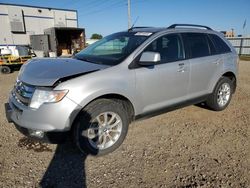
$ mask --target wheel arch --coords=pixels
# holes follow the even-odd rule
[[[87,106],[94,101],[98,99],[110,99],[118,101],[120,101],[126,110],[128,110],[129,118],[129,122],[132,122],[134,120],[135,114],[135,108],[133,104],[130,99],[121,94],[115,93],[110,93],[106,94],[103,94],[99,96],[96,96],[86,102],[84,106],[83,104],[80,109],[79,108],[77,113],[75,113],[72,123],[71,128],[71,130],[73,126],[75,121],[82,110]]]
[[[233,94],[235,92],[237,84],[237,79],[235,74],[231,71],[228,71],[226,72],[221,76],[229,78],[232,82],[233,84]]]
[[[120,94],[112,93],[108,94],[105,94],[98,97],[94,99],[90,102],[88,104],[94,101],[95,100],[103,98],[106,99],[110,99],[115,100],[121,102],[122,102],[123,105],[126,110],[128,110],[129,114],[129,118],[130,122],[134,120],[135,113],[135,109],[134,106],[130,100],[126,97]]]

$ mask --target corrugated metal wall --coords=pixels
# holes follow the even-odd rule
[[[250,38],[248,37],[237,37],[233,38],[227,38],[227,39],[234,47],[239,55],[250,55]]]

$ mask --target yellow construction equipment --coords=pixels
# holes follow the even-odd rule
[[[0,58],[0,72],[4,74],[8,74],[12,72],[15,68],[20,68],[21,65],[25,63],[30,59],[32,58],[32,55],[25,56],[21,56],[5,55],[1,55]]]

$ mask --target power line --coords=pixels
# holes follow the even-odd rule
[[[89,2],[85,4],[85,2],[83,1],[78,1],[74,0],[76,1],[71,1],[67,3],[66,3],[62,6],[67,7],[71,7],[77,9],[78,9],[79,12],[85,11],[86,10],[91,11],[96,9],[96,8],[101,6],[108,2],[117,1],[115,0],[107,0],[109,1],[103,0],[94,0]]]
[[[63,3],[59,4],[63,7],[72,8],[77,4],[78,4],[80,3],[76,1],[72,1],[70,0],[70,2],[66,2],[62,4]]]
[[[109,10],[113,8],[117,8],[123,6],[125,6],[126,5],[123,0],[119,0],[121,1],[116,1],[116,2],[107,6],[103,7],[99,9],[88,12],[81,12],[83,13],[78,15],[80,16],[88,16],[94,14],[103,12]]]
[[[93,1],[93,2],[86,5],[82,5],[84,6],[82,7],[81,8],[90,10],[94,8],[95,10],[96,7],[100,7],[101,4],[101,6],[107,3],[108,2],[117,1],[115,0],[108,0],[110,1],[104,0],[96,0],[98,1]]]
[[[104,1],[96,0],[98,1],[93,1],[86,5],[90,6],[88,8],[84,7],[86,6],[80,7],[77,8],[80,9],[78,8],[87,9],[89,10],[85,12],[84,10],[82,10],[78,11],[78,16],[89,16],[95,14],[101,13],[111,9],[127,6],[128,5],[126,1],[128,0],[108,0]],[[134,5],[146,2],[148,0],[137,0],[135,1],[131,1],[130,4],[130,8],[131,10],[131,5]],[[131,25],[131,21],[132,21],[130,17],[130,27]],[[108,5],[107,3],[109,3],[111,2],[113,3]],[[104,6],[107,5],[109,6]],[[130,16],[131,18],[131,13]],[[96,9],[97,8],[99,9]]]

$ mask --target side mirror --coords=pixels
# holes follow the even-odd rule
[[[139,61],[139,64],[145,66],[155,65],[157,63],[161,61],[160,53],[156,52],[143,52]]]

